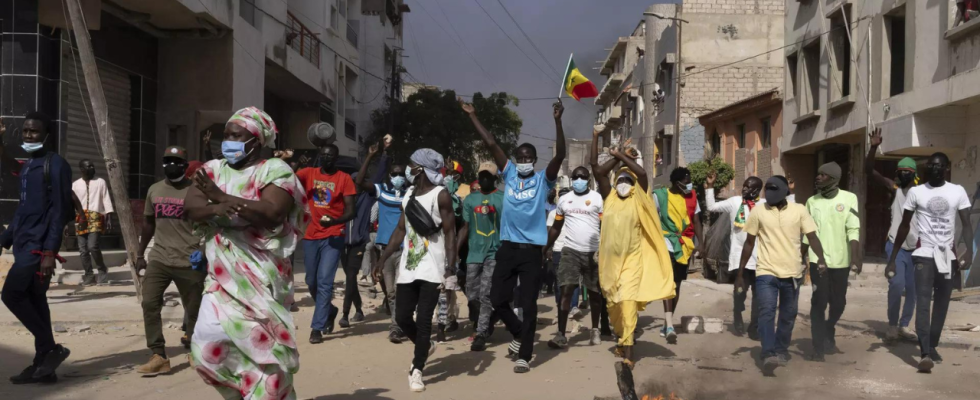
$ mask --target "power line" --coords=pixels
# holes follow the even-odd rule
[[[428,76],[424,61],[424,57],[421,54],[420,48],[417,42],[416,38],[417,34],[417,30],[414,26],[410,29],[412,33],[412,40],[413,46],[416,52],[417,58],[422,70],[423,75],[426,76],[426,81],[430,77]],[[406,27],[407,25],[407,21],[405,21]]]
[[[459,46],[481,71],[486,79],[495,87],[497,87],[496,82],[468,50],[464,43],[457,42],[452,36],[432,14],[427,11],[427,10],[421,2],[416,2],[419,6],[436,24],[451,40]],[[436,5],[441,7],[437,1]],[[452,27],[451,21],[450,26]]]
[[[548,58],[543,55],[543,53],[536,45],[527,33],[523,29],[506,7],[501,0],[496,0],[500,5],[508,16],[514,23],[525,38],[531,45],[540,57],[545,61],[546,65],[550,66],[553,70],[558,76],[563,75],[548,62]]]
[[[537,62],[532,59],[502,27],[492,16],[479,2],[478,0],[473,0],[479,7],[487,16],[510,41],[515,47],[545,75],[550,79],[557,84],[561,84],[541,67]]]

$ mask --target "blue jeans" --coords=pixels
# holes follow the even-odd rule
[[[793,331],[798,310],[799,285],[794,278],[781,279],[771,275],[758,275],[756,279],[755,295],[758,296],[759,311],[758,324],[759,333],[762,346],[761,358],[765,358],[779,354],[787,354]],[[777,306],[778,308],[778,323],[777,320]]]
[[[311,330],[326,330],[331,311],[334,308],[331,303],[335,278],[342,250],[345,245],[343,237],[331,237],[318,240],[303,240],[306,277],[305,281],[315,302],[315,309],[311,324]]]
[[[889,282],[887,298],[887,314],[889,326],[896,326],[907,327],[910,323],[916,307],[915,272],[913,267],[912,252],[898,247],[898,254],[896,258],[896,274]],[[887,241],[885,246],[886,254],[890,258],[895,248],[893,241]],[[904,290],[906,300],[903,308],[901,304],[903,290]],[[898,317],[901,308],[901,318]]]

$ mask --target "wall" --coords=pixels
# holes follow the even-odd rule
[[[781,132],[779,128],[782,105],[778,99],[767,105],[763,104],[759,106],[744,110],[728,117],[701,121],[704,125],[703,142],[710,146],[712,136],[716,133],[720,135],[722,147],[719,155],[737,171],[732,181],[726,188],[726,196],[737,195],[743,181],[750,176],[757,176],[765,180],[774,175],[784,174],[784,169],[781,163],[778,144],[780,139]],[[766,118],[771,118],[771,136],[768,148],[764,148],[761,141],[762,121]],[[746,139],[744,146],[739,146],[737,138],[738,134],[738,127],[741,123],[745,125]],[[732,109],[738,109],[739,105],[734,105]]]

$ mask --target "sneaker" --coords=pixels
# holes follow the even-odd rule
[[[555,337],[548,341],[548,346],[553,349],[565,349],[568,344],[568,340],[564,335],[560,333],[556,333]]]
[[[446,327],[445,332],[450,333],[455,331],[459,329],[459,325],[458,321],[454,320],[453,319]]]
[[[820,352],[813,352],[808,358],[809,361],[816,362],[825,362],[825,357],[824,353]]]
[[[394,344],[398,344],[402,343],[402,336],[399,332],[395,331],[391,331],[388,336],[388,340],[392,343]]]
[[[349,328],[350,326],[350,322],[346,316],[340,319],[338,325],[342,328]]]
[[[760,341],[759,336],[758,329],[749,329],[748,331],[748,335],[749,339],[755,341]]]
[[[350,322],[362,322],[366,319],[362,311],[357,311],[354,316],[350,320]]]
[[[663,326],[659,332],[659,335],[661,338],[665,338],[666,337],[666,333],[667,325]]]
[[[322,332],[318,330],[313,330],[310,335],[309,342],[312,344],[319,344],[323,342]]]
[[[484,351],[486,348],[486,338],[481,334],[477,334],[473,339],[470,348],[471,351]]]
[[[898,332],[898,336],[902,339],[910,341],[917,341],[918,339],[917,334],[913,330],[906,326],[907,327],[901,327]]]
[[[931,373],[932,368],[934,367],[934,363],[930,356],[923,356],[917,366],[918,372],[925,373]]]
[[[744,323],[740,322],[734,322],[732,326],[733,333],[737,336],[744,336],[746,333],[744,325]]]
[[[938,353],[936,349],[932,348],[930,352],[930,357],[933,362],[938,365],[942,364],[943,360],[942,356]]]
[[[87,274],[83,276],[81,284],[83,286],[92,286],[96,285],[97,279],[96,281],[96,276],[93,274]]]
[[[37,367],[32,365],[24,369],[19,375],[11,376],[9,379],[11,383],[15,385],[37,383],[57,383],[57,374],[52,374],[38,378],[34,378],[33,376],[36,371]]]
[[[425,391],[425,386],[422,380],[422,373],[420,370],[413,368],[408,378],[409,382],[409,387],[412,392],[421,392]]]
[[[48,375],[54,374],[56,369],[60,366],[62,362],[66,360],[70,354],[70,350],[59,344],[45,355],[42,363],[38,365],[33,375],[34,379],[39,379]]]
[[[136,368],[136,372],[140,374],[144,377],[151,377],[163,374],[167,374],[171,372],[171,367],[170,360],[155,353],[149,360],[148,362]]]
[[[576,307],[572,307],[570,311],[569,310],[568,318],[573,320],[577,320],[583,316],[583,313],[580,308]]]
[[[99,271],[97,277],[97,285],[102,286],[107,285],[108,283],[108,272],[106,271]]]
[[[900,328],[896,326],[889,326],[889,327],[886,333],[885,338],[886,341],[896,341],[900,339]]]
[[[191,343],[191,337],[185,334],[181,337],[180,341],[184,348],[186,349],[190,349]]]
[[[326,328],[322,333],[330,334],[334,332],[335,326],[336,318],[339,313],[339,309],[331,304],[330,303],[330,307],[328,317],[328,322]]]
[[[790,358],[789,354],[785,354],[781,353],[782,354],[777,354],[777,360],[779,364],[780,367],[784,367],[788,365]]]
[[[667,328],[665,332],[665,337],[668,343],[671,344],[676,344],[677,342],[677,335],[674,328],[675,327],[667,327]]]
[[[515,364],[513,371],[516,373],[526,373],[530,371],[530,368],[528,362],[522,359],[518,359]]]
[[[764,374],[769,375],[771,374],[780,366],[779,361],[777,356],[770,356],[765,358],[763,365],[763,370]]]
[[[521,345],[521,343],[520,342],[516,340],[512,340],[509,345],[508,348],[508,355],[511,356],[515,356],[519,353]]]
[[[602,341],[601,338],[601,334],[599,330],[600,329],[593,328],[591,331],[591,337],[589,343],[589,344],[594,346],[596,345],[600,345]]]

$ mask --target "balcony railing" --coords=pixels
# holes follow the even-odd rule
[[[288,12],[288,19],[287,44],[299,53],[305,59],[318,68],[320,67],[320,40],[292,14]]]

